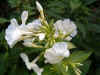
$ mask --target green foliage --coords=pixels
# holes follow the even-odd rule
[[[7,22],[8,22],[8,20],[4,18],[0,18],[0,24]]]
[[[99,66],[100,60],[100,19],[100,4],[99,6],[100,1],[98,0],[40,0],[40,2],[43,6],[44,7],[45,15],[46,16],[48,20],[53,19],[57,20],[60,19],[69,18],[74,21],[77,25],[78,31],[78,35],[71,41],[75,44],[73,44],[69,42],[69,48],[73,50],[71,50],[72,53],[70,57],[59,64],[56,64],[56,67],[46,64],[40,62],[44,60],[44,58],[39,62],[40,66],[44,67],[45,71],[44,69],[43,75],[75,75],[75,72],[72,65],[74,64],[76,69],[76,63],[82,63],[83,65],[79,67],[78,65],[78,68],[82,71],[81,75],[94,75],[92,71],[93,71],[97,74],[95,75],[100,75],[100,64]],[[0,75],[37,75],[31,71],[28,71],[21,59],[20,60],[19,54],[22,52],[24,52],[28,54],[31,60],[37,56],[42,50],[45,50],[42,48],[38,48],[40,49],[35,48],[31,48],[25,47],[19,43],[15,47],[11,49],[9,48],[5,39],[5,30],[9,24],[11,18],[15,17],[16,19],[17,17],[19,24],[20,22],[20,16],[19,16],[23,10],[28,10],[30,19],[28,21],[38,18],[38,14],[36,10],[35,0],[7,0],[5,1],[1,0],[0,3],[0,7],[2,11],[0,11],[0,52]],[[66,69],[65,65],[68,66],[68,71],[66,71]],[[77,51],[74,51],[75,50]],[[97,69],[94,69],[95,68]]]
[[[69,61],[72,63],[79,63],[84,61],[91,55],[92,51],[86,52],[88,51],[76,51],[71,54],[72,55],[68,58],[68,62]]]
[[[88,5],[89,5],[97,1],[98,0],[83,0],[87,6]]]

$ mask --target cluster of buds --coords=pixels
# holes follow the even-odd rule
[[[36,5],[38,10],[40,13],[40,18],[33,21],[27,24],[26,25],[26,21],[28,18],[28,11],[23,11],[21,17],[22,23],[20,26],[15,18],[11,19],[11,23],[10,24],[6,30],[6,34],[5,39],[7,40],[8,44],[11,48],[17,43],[22,40],[23,40],[23,45],[29,47],[42,47],[38,45],[33,42],[37,39],[38,36],[38,40],[43,41],[47,40],[46,41],[46,45],[45,45],[46,47],[44,48],[47,48],[44,53],[45,63],[54,64],[56,64],[60,62],[65,58],[68,58],[70,55],[70,51],[69,51],[67,42],[62,41],[58,42],[55,41],[57,40],[55,39],[60,38],[64,40],[71,41],[72,38],[76,36],[77,32],[77,28],[74,22],[69,19],[59,20],[55,22],[52,26],[49,25],[45,18],[43,10],[43,8],[39,2],[37,1],[36,0]],[[25,53],[21,53],[20,55],[22,59],[25,63],[26,67],[30,70],[32,69],[33,70],[38,74],[36,75],[41,75],[43,71],[43,69],[39,68],[37,64],[36,65],[36,61],[38,61],[39,57],[37,60],[37,58],[31,62],[29,61],[28,57]],[[51,36],[50,30],[49,33],[47,32],[49,31],[46,31],[51,29],[49,28],[50,26],[52,30],[54,30],[54,32]],[[50,39],[48,38],[53,39],[54,42],[49,46],[48,44],[50,44],[50,40],[47,39]],[[48,36],[49,35],[49,38]]]

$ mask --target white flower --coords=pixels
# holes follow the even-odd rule
[[[22,24],[20,25],[18,24],[16,19],[14,18],[15,19],[11,19],[11,23],[6,30],[6,34],[5,38],[7,41],[9,46],[12,48],[18,41],[26,39],[32,36],[34,33],[35,32],[40,28],[41,24],[40,20],[38,19],[37,19],[32,22],[27,24],[28,25],[25,24],[28,17],[28,11],[23,11],[22,16],[21,14]]]
[[[64,57],[69,57],[70,53],[68,49],[67,48],[67,43],[65,42],[57,42],[59,43],[55,43],[52,48],[47,49],[44,55],[44,56],[46,60],[45,62],[47,63],[54,64],[58,63],[64,59]]]
[[[65,20],[60,20],[56,21],[55,25],[54,23],[55,30],[56,28],[55,37],[58,37],[59,35],[59,30],[63,35],[67,35],[70,34],[70,38],[67,39],[71,39],[71,38],[76,36],[77,32],[77,28],[74,22],[70,21],[70,19],[63,19]]]
[[[10,47],[12,48],[16,43],[22,39],[24,38],[21,36],[26,35],[31,35],[32,33],[27,31],[26,28],[25,28],[21,25],[19,26],[16,20],[17,19],[13,19],[12,18],[11,23],[6,30],[6,34],[5,38],[7,41]]]
[[[36,0],[36,5],[39,12],[43,11],[43,8],[41,4],[37,1]]]
[[[29,58],[28,57],[25,53],[21,53],[20,56],[25,63],[26,66],[28,70],[32,70],[38,74],[36,75],[42,75],[43,69],[42,68],[38,68],[40,67],[35,63],[37,62],[39,57],[38,57],[31,62],[29,62]]]

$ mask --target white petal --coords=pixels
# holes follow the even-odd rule
[[[35,39],[36,38],[32,38],[28,39],[24,40],[24,41],[23,45],[27,47],[33,47],[33,42]]]
[[[54,26],[57,32],[59,31],[63,32],[64,28],[63,27],[62,20],[59,20],[55,22]]]
[[[14,18],[12,19],[10,20],[12,21],[10,21],[12,25],[15,25],[16,27],[19,26],[16,19]]]
[[[73,38],[69,36],[64,39],[70,41],[73,40],[71,39]]]
[[[67,49],[67,43],[65,42],[57,42],[59,43],[55,43],[53,46],[53,48],[58,55],[63,55],[63,54]]]
[[[65,50],[67,51],[62,55],[65,57],[69,57],[70,55],[70,54],[69,50]]]
[[[38,68],[40,67],[33,61],[37,61],[38,57],[34,60],[31,62],[29,62],[29,58],[28,57],[25,53],[21,53],[20,56],[24,62],[28,70],[32,70],[36,72],[37,74],[38,75],[42,75],[43,69],[42,68]]]
[[[73,37],[75,37],[77,34],[77,30],[74,30],[70,36]]]
[[[29,62],[29,58],[28,57],[25,53],[21,53],[20,56],[24,62]]]
[[[45,59],[46,57],[45,63],[55,64],[58,63],[62,60],[63,60],[64,57],[60,56],[57,56],[55,52],[53,51],[55,50],[50,49],[46,50],[46,51],[44,55]]]
[[[31,70],[32,68],[31,67],[31,63],[29,62],[29,58],[28,57],[25,53],[21,53],[20,56],[24,62],[27,68],[27,69]]]
[[[28,17],[28,11],[23,11],[21,17],[22,21],[22,25],[25,25],[26,21]]]
[[[34,30],[38,30],[42,25],[40,20],[38,19],[35,20],[27,25],[27,26],[29,29],[29,30],[33,31]]]
[[[45,36],[45,34],[43,33],[39,33],[38,36],[39,36],[39,40],[44,40]]]
[[[11,24],[11,26],[10,24],[6,30],[6,34],[5,38],[7,41],[10,47],[12,48],[20,39],[21,34],[17,27]]]
[[[31,64],[33,71],[34,71],[38,74],[36,75],[42,75],[43,69],[38,67],[38,65],[34,63],[31,63]]]

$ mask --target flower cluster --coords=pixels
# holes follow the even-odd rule
[[[20,26],[15,18],[11,19],[11,23],[10,24],[6,30],[6,34],[5,39],[7,40],[8,44],[11,48],[18,42],[22,40],[23,40],[23,44],[24,46],[33,47],[39,47],[36,43],[35,45],[34,39],[35,41],[38,37],[38,40],[43,41],[45,41],[47,44],[45,46],[47,47],[45,47],[46,49],[44,53],[45,63],[54,64],[60,63],[64,58],[68,58],[70,55],[70,51],[69,51],[67,42],[61,41],[60,39],[60,42],[57,42],[56,39],[62,37],[62,39],[69,41],[74,37],[76,36],[77,32],[77,28],[74,22],[69,19],[59,20],[55,22],[52,26],[52,27],[49,25],[45,18],[43,11],[43,9],[39,2],[36,2],[36,4],[37,8],[40,13],[40,18],[32,21],[33,22],[31,22],[27,24],[26,25],[26,21],[28,18],[28,11],[23,11],[22,15],[21,16],[22,23]],[[36,63],[39,59],[39,57],[34,60],[31,62],[30,62],[28,57],[25,53],[21,53],[20,55],[23,61],[24,61],[27,68],[27,69],[32,70],[33,70],[38,74],[36,75],[41,75],[43,71],[43,69],[39,68],[37,64]],[[51,34],[49,30],[50,30],[50,26],[51,28],[51,29],[55,31],[55,32]],[[52,41],[52,38],[54,42],[49,46],[50,45],[48,45],[50,41],[52,42]],[[51,40],[49,40],[48,39],[50,38]],[[47,31],[48,29],[49,33]],[[47,37],[48,35],[49,37]],[[44,47],[43,45],[42,47]]]
[[[45,38],[45,34],[43,33],[37,33],[40,31],[38,31],[42,24],[41,23],[39,19],[37,19],[27,24],[26,25],[26,21],[28,17],[28,11],[23,11],[22,15],[21,16],[22,24],[20,25],[18,24],[16,19],[15,18],[11,19],[11,23],[6,30],[6,36],[5,37],[8,43],[8,44],[11,48],[19,41],[24,40],[24,45],[28,44],[28,43],[32,45],[31,42],[32,44],[32,40],[34,40],[36,35],[37,36],[38,36],[40,40],[43,40]]]

